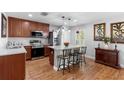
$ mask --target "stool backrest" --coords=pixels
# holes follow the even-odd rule
[[[86,54],[87,47],[82,47],[81,46],[80,51],[82,54]]]
[[[64,49],[63,52],[63,56],[69,56],[71,52],[71,49]]]
[[[73,53],[79,53],[80,51],[80,46],[79,48],[75,48],[73,49]]]

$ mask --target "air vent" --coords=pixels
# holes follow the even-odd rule
[[[46,16],[48,15],[48,12],[41,12],[41,14],[39,15]]]

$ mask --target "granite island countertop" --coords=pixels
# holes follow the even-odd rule
[[[70,46],[65,47],[67,46],[47,46],[50,48],[56,50],[57,50],[70,49],[81,47],[84,47],[86,45],[68,45]]]

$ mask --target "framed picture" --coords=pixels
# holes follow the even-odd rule
[[[5,16],[3,15],[5,14],[1,14],[1,37],[6,37],[7,35],[7,20]]]
[[[117,23],[112,23],[111,26],[111,42],[114,43],[124,43],[124,22],[119,22]]]
[[[102,41],[104,36],[105,36],[105,23],[101,23],[99,24],[95,24],[94,27],[94,40],[97,41]]]

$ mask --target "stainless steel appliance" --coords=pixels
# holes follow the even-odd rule
[[[42,42],[39,40],[30,40],[30,44],[32,45],[32,58],[43,57],[44,55],[44,48]]]
[[[32,31],[32,37],[43,37],[44,36],[43,31]]]
[[[61,45],[62,32],[61,34],[61,32],[57,30],[58,31],[49,32],[48,41],[49,44],[53,46],[54,45]]]

